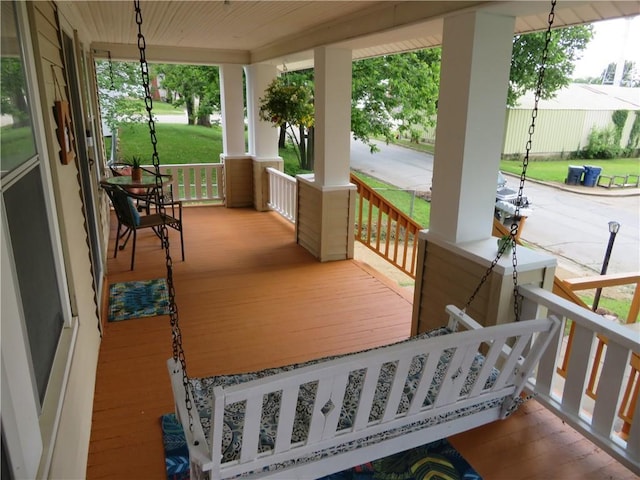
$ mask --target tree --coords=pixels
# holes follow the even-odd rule
[[[352,80],[353,84],[351,125],[354,137],[369,145],[372,152],[378,149],[369,139],[373,136],[381,136],[390,141],[396,128],[401,133],[409,133],[415,138],[415,128],[431,126],[435,121],[439,84],[441,51],[438,47],[408,53],[378,57],[354,62]]]
[[[1,71],[0,76],[0,84],[2,87],[0,91],[0,106],[2,114],[12,115],[13,119],[12,126],[15,128],[19,127],[28,122],[30,117],[28,105],[26,101],[27,96],[26,89],[26,82],[24,76],[21,59],[18,57],[3,57],[0,62]]]
[[[102,119],[112,131],[116,132],[119,125],[126,122],[142,121],[143,117],[136,105],[131,102],[132,98],[141,99],[145,96],[139,64],[130,62],[96,61],[96,70],[98,86],[98,90]]]
[[[593,29],[592,25],[577,26],[552,30],[545,70],[544,83],[541,92],[541,98],[546,99],[553,98],[555,92],[569,84],[575,67],[575,62],[593,36]],[[510,76],[510,82],[507,102],[508,106],[515,106],[518,98],[528,91],[535,91],[538,78],[538,72],[546,36],[545,31],[514,36]]]
[[[265,91],[265,95],[259,99],[260,103],[259,114],[263,120],[271,122],[285,131],[296,148],[296,152],[301,168],[308,170],[313,170],[313,148],[310,148],[309,135],[314,123],[313,89],[310,84],[309,72],[304,73],[288,74],[275,78]],[[294,127],[298,127],[298,132],[294,132]]]
[[[175,105],[186,105],[189,125],[199,125],[210,126],[210,115],[215,111],[220,111],[220,91],[218,67],[211,66],[161,64],[156,66],[158,73],[164,74],[163,87],[177,94],[179,98],[175,101]]]
[[[417,125],[428,126],[433,124],[436,108],[440,66],[440,49],[430,49],[421,51],[362,60],[354,63],[352,78],[351,128],[354,136],[368,145],[373,153],[378,147],[370,140],[374,136],[381,136],[390,141],[396,128],[402,132],[409,132]],[[313,142],[308,140],[313,137],[313,71],[286,74],[274,80],[261,100],[260,113],[262,118],[281,127],[282,131],[286,129],[289,137],[296,146],[301,168],[312,169]],[[298,127],[298,133],[294,133],[294,127]]]

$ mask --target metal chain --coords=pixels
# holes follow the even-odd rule
[[[190,384],[187,373],[186,360],[183,348],[181,330],[179,324],[178,309],[175,299],[175,290],[173,280],[172,259],[170,253],[170,246],[167,226],[163,223],[160,227],[160,238],[165,251],[167,278],[167,286],[169,301],[170,322],[172,333],[172,350],[174,361],[178,361],[181,365],[183,386],[185,390],[185,400],[190,429],[193,433],[193,420],[191,395],[189,394]],[[146,41],[142,31],[142,16],[139,0],[134,0],[135,17],[138,28],[137,40],[140,53],[140,64],[145,97],[145,106],[148,116],[148,121],[151,143],[153,147],[152,162],[155,169],[155,181],[156,191],[161,193],[156,198],[161,200],[165,199],[160,168],[160,163],[157,148],[157,141],[155,123],[152,113],[153,102],[150,89],[149,67],[146,58]],[[159,213],[164,217],[166,213],[166,208],[163,201],[158,202]]]
[[[551,9],[548,15],[548,23],[545,38],[545,42],[539,67],[538,75],[534,99],[534,107],[532,113],[532,120],[528,132],[528,139],[526,145],[526,152],[522,164],[515,212],[509,234],[509,240],[501,243],[497,255],[485,272],[476,288],[465,305],[463,311],[467,309],[473,301],[478,293],[493,271],[499,260],[508,247],[512,247],[512,262],[513,270],[512,277],[513,283],[514,313],[515,321],[520,321],[521,307],[521,296],[518,289],[517,254],[517,244],[516,240],[518,232],[519,226],[516,220],[519,216],[523,198],[523,194],[533,135],[535,128],[535,123],[538,112],[538,104],[541,96],[548,57],[551,34],[551,28],[554,22],[555,14],[555,7],[558,0],[551,0]]]
[[[547,29],[545,35],[545,42],[539,67],[536,88],[534,98],[534,105],[531,115],[531,123],[529,127],[525,155],[523,159],[515,213],[513,222],[510,230],[511,242],[513,247],[512,254],[512,264],[513,268],[512,277],[513,281],[514,317],[516,321],[520,321],[522,297],[519,292],[518,286],[517,255],[517,242],[515,241],[517,237],[519,226],[516,220],[519,216],[523,198],[523,193],[529,159],[538,111],[538,105],[542,92],[551,38],[551,30],[555,17],[555,12],[556,0],[551,0],[551,9],[548,15]]]
[[[113,68],[111,54],[109,50],[108,53],[109,72],[110,78],[110,89],[113,90],[115,89],[114,85],[114,81]]]

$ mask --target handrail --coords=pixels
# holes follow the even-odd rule
[[[574,291],[625,285],[635,284],[635,289],[630,309],[627,315],[626,323],[633,323],[637,321],[640,310],[640,272],[629,272],[631,273],[612,274],[571,279],[563,280],[572,291]]]
[[[216,201],[223,203],[225,198],[224,191],[224,163],[195,163],[193,164],[165,164],[160,166],[160,172],[163,174],[168,174],[172,176],[171,188],[176,201],[180,200],[186,203],[191,202]]]
[[[356,214],[357,222],[355,239],[394,265],[406,274],[415,279],[417,255],[417,233],[424,228],[401,211],[352,173],[349,180],[357,186],[358,202]],[[365,205],[367,210],[365,214]]]
[[[273,210],[277,212],[286,219],[295,224],[297,211],[297,182],[295,178],[280,171],[272,167],[267,167],[266,170],[269,180],[269,197],[268,206]]]
[[[640,343],[635,332],[627,326],[608,321],[601,316],[541,288],[529,285],[520,287],[520,292],[523,297],[523,311],[533,314],[542,308],[565,323],[570,320],[575,326],[576,341],[570,355],[566,378],[562,378],[557,372],[558,366],[562,359],[563,327],[559,330],[557,337],[544,354],[535,374],[528,383],[528,390],[534,392],[538,401],[543,404],[575,429],[636,473],[640,474],[640,451],[637,447],[640,442],[640,417],[637,413],[638,406],[634,407],[636,415],[631,415],[628,419],[629,426],[626,434],[616,431],[616,416],[618,405],[629,402],[629,385],[632,368],[629,364],[630,358],[640,354]],[[594,340],[599,333],[608,339],[607,352],[599,368],[595,388],[599,395],[591,399],[584,390],[591,373],[590,365],[596,348]]]

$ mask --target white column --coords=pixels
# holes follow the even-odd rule
[[[220,80],[220,89],[222,117],[223,149],[223,154],[227,156],[242,155],[246,153],[244,131],[244,103],[243,80],[243,67],[240,65],[226,64],[220,66],[219,70]]]
[[[515,18],[484,13],[468,13],[444,19],[442,60],[433,179],[430,233],[444,240],[455,243],[486,239],[491,236],[498,170],[505,125],[506,103]]]
[[[276,66],[264,64],[255,64],[244,67],[247,77],[247,104],[249,136],[249,152],[253,157],[258,159],[263,158],[273,159],[278,157],[278,129],[270,122],[262,121],[259,116],[259,99],[264,96],[266,88],[277,75],[277,70]]]
[[[349,184],[350,163],[351,101],[352,55],[351,50],[335,48],[321,47],[314,50],[315,84],[315,158],[314,162],[315,183],[321,186],[336,186]]]

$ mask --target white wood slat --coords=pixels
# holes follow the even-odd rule
[[[367,368],[360,398],[358,404],[354,427],[354,431],[362,430],[368,423],[375,392],[377,386],[382,365],[381,363],[377,363]]]
[[[633,420],[627,441],[627,450],[630,456],[635,460],[636,464],[640,462],[640,400],[636,404],[633,414]]]
[[[532,335],[528,335],[522,335],[517,339],[516,343],[512,348],[508,358],[503,364],[498,378],[492,388],[493,389],[498,389],[503,388],[506,383],[512,384],[516,366],[524,350],[528,345]]]
[[[413,356],[406,356],[398,360],[393,382],[386,402],[384,414],[382,420],[383,422],[387,422],[392,419],[397,415],[398,407],[404,388],[413,357]]]
[[[242,443],[240,461],[242,463],[248,462],[256,458],[258,454],[258,448],[263,399],[262,395],[255,395],[247,398],[245,408],[245,414],[242,437]]]
[[[462,372],[459,371],[461,364],[465,357],[467,349],[461,346],[457,348],[450,361],[436,397],[434,404],[437,407],[451,403],[452,399],[456,397],[453,390],[455,378]]]
[[[295,418],[296,410],[296,406],[299,394],[299,384],[286,389],[283,389],[281,401],[275,446],[275,453],[279,453],[291,449],[291,438],[293,430],[293,425]]]
[[[442,350],[437,350],[429,353],[419,382],[408,412],[408,415],[412,415],[418,412],[423,406],[433,379],[434,374],[442,354]]]
[[[561,316],[551,315],[551,317],[558,319],[562,319],[559,328],[552,334],[549,345],[542,355],[539,363],[537,369],[535,385],[535,390],[539,393],[549,396],[552,396],[552,386],[554,377],[556,373],[557,360],[561,351],[562,346],[563,334],[567,320]]]
[[[224,433],[223,429],[224,425],[225,394],[223,388],[219,386],[213,388],[211,425],[208,442],[211,448],[211,459],[214,466],[214,470],[219,470],[222,458],[222,440]]]
[[[332,381],[331,377],[324,377],[318,380],[318,384],[315,401],[310,423],[308,436],[307,440],[307,444],[316,443],[321,439],[324,431],[325,419],[322,409],[327,402],[331,397]]]
[[[323,439],[331,438],[335,436],[336,430],[343,404],[345,392],[348,381],[348,372],[344,372],[334,377],[333,382],[331,400],[333,404],[332,410],[326,414],[325,427],[322,436]]]
[[[499,337],[494,339],[486,356],[482,367],[477,376],[475,383],[468,395],[472,397],[479,394],[484,390],[487,380],[491,374],[506,341],[506,337]]]
[[[460,373],[457,378],[453,382],[453,391],[457,397],[459,397],[463,388],[464,384],[468,377],[470,373],[471,366],[478,352],[479,345],[473,345],[468,347],[461,365],[460,368]]]
[[[562,400],[563,411],[564,410],[574,415],[578,415],[585,386],[588,372],[590,371],[590,357],[594,335],[594,332],[576,323],[574,334],[574,338],[567,369],[567,375]]]
[[[610,436],[616,416],[618,401],[620,397],[623,386],[623,381],[625,370],[630,358],[630,353],[628,349],[616,344],[607,345],[606,353],[596,392],[596,402],[594,408],[592,422],[592,428],[598,433],[606,437]]]

